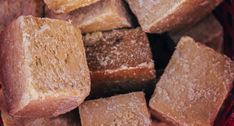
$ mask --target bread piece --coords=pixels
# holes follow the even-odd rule
[[[68,14],[63,14],[57,15],[51,11],[47,10],[46,15],[47,17],[61,19],[70,21],[76,26],[80,28],[82,32],[87,32],[104,31],[119,28],[127,27],[131,27],[132,26],[130,18],[130,16],[127,11],[125,2],[122,0],[103,0],[101,1],[91,5],[74,11]]]
[[[127,0],[131,9],[136,16],[143,30],[143,31],[151,33],[160,33],[171,30],[189,26],[189,25],[198,21],[202,18],[204,17],[212,11],[222,0]]]
[[[146,103],[143,92],[136,92],[132,93],[115,96],[113,96],[109,98],[93,100],[84,102],[79,108],[82,126],[150,126],[151,123],[150,116],[149,112],[148,112]]]
[[[18,17],[18,16],[23,15],[27,15],[40,16],[38,17],[42,16],[43,8],[43,2],[40,0],[0,0],[0,32],[12,21]]]
[[[150,100],[149,106],[154,110],[154,114],[162,119],[162,120],[169,121],[174,124],[180,125],[199,126],[211,126],[214,122],[216,116],[221,106],[229,92],[232,87],[232,83],[234,79],[234,62],[225,56],[224,56],[205,46],[195,42],[192,38],[188,37],[183,37],[178,44],[176,50],[171,58],[170,62],[161,78],[157,84],[154,94]]]
[[[81,34],[79,30],[74,28],[73,25],[67,22],[53,19],[45,19],[28,16],[22,16],[11,23],[1,35],[0,39],[1,45],[0,47],[1,73],[3,84],[3,91],[7,105],[7,110],[11,115],[25,117],[45,117],[56,116],[69,111],[75,108],[89,95],[90,89],[90,77],[88,68]]]
[[[202,42],[206,45],[214,49],[219,52],[222,52],[223,50],[223,39],[224,35],[222,26],[221,25],[218,20],[213,16],[215,15],[210,14],[210,15],[203,19],[198,23],[192,26],[193,27],[188,27],[183,29],[170,32],[169,31],[169,35],[174,42],[177,43],[182,36],[189,36],[195,39],[195,41]]]
[[[87,59],[89,68],[91,72],[92,89],[91,93],[93,97],[94,96],[109,94],[110,92],[121,93],[131,90],[141,90],[149,85],[155,78],[155,74],[154,63],[152,57],[150,46],[146,34],[139,28],[134,29],[129,29],[115,30],[107,32],[99,32],[88,34],[84,36],[84,43],[85,43]]]
[[[98,1],[101,1],[99,0],[45,0],[43,1],[47,4],[48,8],[52,10],[56,13],[67,13],[76,9],[87,6],[94,3]]]

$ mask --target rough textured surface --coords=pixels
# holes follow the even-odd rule
[[[84,102],[80,107],[79,109],[81,118],[81,122],[82,126],[150,126],[151,123],[150,116],[149,112],[148,112],[146,103],[143,92],[136,92],[134,93],[125,94],[123,95],[113,96],[109,98],[93,100]]]
[[[15,19],[19,16],[22,15],[26,15],[41,16],[43,11],[43,2],[40,0],[0,0],[0,32],[9,24]]]
[[[87,6],[96,2],[100,0],[44,0],[44,1],[47,5],[49,9],[51,9],[56,13],[67,13],[76,9]]]
[[[68,23],[68,22],[50,19],[37,18],[30,16],[21,16],[3,31],[0,38],[1,45],[0,49],[1,67],[1,72],[3,84],[3,90],[7,104],[8,104],[7,109],[11,115],[29,117],[56,116],[76,108],[88,95],[90,91],[90,79],[81,32]]]
[[[143,30],[143,31],[151,33],[160,33],[174,29],[176,29],[189,26],[190,24],[198,21],[203,17],[210,13],[222,0],[127,0],[131,9],[138,19],[139,22]]]
[[[135,29],[131,29],[115,30],[108,32],[98,32],[90,34],[85,35],[83,39],[85,44],[86,50],[87,59],[89,68],[91,72],[92,89],[92,93],[101,93],[110,92],[114,90],[122,90],[126,89],[128,90],[137,89],[142,89],[142,87],[147,87],[148,83],[155,79],[155,74],[154,63],[152,59],[152,56],[149,43],[146,34],[139,28]]]
[[[57,15],[51,11],[47,10],[46,15],[47,17],[61,19],[71,21],[73,24],[81,29],[81,32],[87,32],[104,31],[119,28],[127,27],[131,27],[131,22],[130,17],[126,9],[126,5],[123,0],[103,0],[101,1],[91,5],[74,11],[68,14],[63,14]]]
[[[211,14],[196,24],[190,27],[179,30],[169,32],[169,35],[174,42],[177,43],[178,43],[181,37],[184,36],[189,36],[195,39],[195,41],[200,42],[214,49],[219,52],[222,52],[223,50],[223,41],[224,35],[222,26],[214,16],[214,15]]]
[[[228,58],[203,45],[197,43],[192,39],[188,37],[183,37],[178,44],[177,48],[172,57],[169,64],[166,69],[164,73],[159,81],[156,86],[155,92],[150,101],[150,106],[154,111],[156,116],[164,120],[169,121],[174,124],[196,126],[200,125],[204,126],[208,126],[212,125],[219,110],[222,104],[228,93],[232,87],[232,83],[234,78],[234,63]]]

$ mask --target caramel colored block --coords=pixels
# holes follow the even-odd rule
[[[0,32],[9,24],[15,19],[19,16],[22,15],[26,15],[41,16],[43,11],[43,2],[40,0],[0,0]]]
[[[76,26],[80,28],[82,32],[87,32],[104,31],[114,29],[127,27],[131,27],[132,26],[129,13],[127,11],[125,2],[122,0],[103,0],[101,1],[86,7],[78,9],[68,14],[63,14],[57,15],[51,11],[47,10],[46,15],[48,16],[46,17],[61,19],[70,21]]]
[[[224,0],[127,0],[131,9],[136,16],[143,30],[143,31],[151,33],[160,33],[183,27],[187,27],[193,23],[197,22],[208,14],[220,3]]]
[[[234,79],[234,62],[230,60],[230,59],[203,45],[195,42],[192,38],[188,37],[182,37],[165,71],[158,83],[157,83],[155,91],[150,101],[149,105],[154,111],[154,115],[160,118],[165,121],[168,121],[174,124],[180,125],[199,126],[209,126],[213,125],[216,116],[221,106],[229,92],[232,87],[232,83]]]
[[[1,35],[0,40],[1,44],[0,48],[1,72],[3,87],[4,98],[7,104],[7,110],[11,115],[25,117],[48,117],[60,115],[75,108],[89,95],[90,89],[90,78],[85,53],[84,44],[83,46],[82,36],[79,30],[73,27],[71,23],[54,19],[38,18],[30,16],[22,16],[11,23]]]
[[[150,82],[155,79],[155,74],[154,63],[152,57],[150,46],[146,34],[139,28],[134,29],[129,29],[115,30],[107,32],[99,32],[88,34],[84,36],[84,41],[86,49],[87,60],[89,68],[91,72],[92,89],[91,93],[95,95],[100,94],[104,94],[110,92],[120,91],[124,92],[124,90],[138,90],[148,86]]]
[[[115,96],[113,96],[109,98],[93,100],[84,102],[79,108],[82,126],[150,126],[151,123],[150,116],[149,112],[148,112],[146,103],[143,92],[136,92],[132,93]]]
[[[219,52],[222,52],[223,50],[223,39],[224,35],[222,26],[216,18],[211,14],[196,24],[191,27],[185,28],[183,29],[170,32],[169,31],[169,35],[174,42],[177,43],[178,43],[181,37],[184,36],[189,36],[195,39],[195,41],[201,42],[206,45],[214,49]]]
[[[68,13],[76,9],[83,7],[88,6],[101,0],[44,0],[44,1],[48,7],[48,8],[52,10],[56,13],[60,14],[61,13]]]

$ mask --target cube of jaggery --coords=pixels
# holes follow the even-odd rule
[[[27,15],[40,16],[38,17],[42,16],[43,8],[43,2],[40,0],[0,0],[0,32],[9,24],[15,19],[19,16],[22,15]]]
[[[162,120],[169,121],[174,124],[180,125],[199,126],[210,126],[212,125],[219,110],[222,104],[228,93],[232,87],[232,83],[234,79],[234,62],[230,60],[230,59],[203,45],[195,42],[192,38],[188,37],[183,37],[178,44],[176,50],[171,58],[170,62],[161,78],[157,84],[154,94],[151,99],[149,105],[154,111],[154,115],[162,119]]]
[[[140,90],[148,86],[155,78],[155,74],[154,63],[152,57],[150,46],[146,34],[139,28],[134,29],[129,29],[115,30],[107,32],[98,32],[86,35],[83,37],[86,49],[86,53],[88,65],[91,72],[91,79],[92,87],[91,94],[96,96],[108,95],[112,92],[117,93],[121,92],[122,93],[126,91],[133,90]]]
[[[183,29],[170,32],[169,31],[169,35],[174,42],[177,43],[182,36],[189,36],[195,39],[195,41],[202,42],[206,45],[214,49],[219,52],[222,52],[223,48],[223,39],[224,35],[222,26],[219,22],[214,16],[215,15],[210,14],[210,15],[199,22],[191,27],[185,28]]]
[[[222,0],[127,0],[131,9],[136,16],[143,30],[143,31],[151,33],[160,33],[183,27],[188,27],[189,25],[198,21],[202,18],[204,17],[212,11]]]
[[[152,122],[151,126],[174,126],[163,122],[156,121],[152,121]]]
[[[150,116],[149,112],[148,112],[146,103],[143,92],[135,92],[133,93],[126,94],[115,96],[113,96],[109,98],[105,98],[87,101],[82,104],[79,108],[82,126],[150,126],[151,123]]]
[[[109,30],[126,27],[130,27],[132,26],[130,16],[126,9],[126,5],[124,1],[122,0],[103,0],[101,1],[91,5],[74,11],[68,14],[63,14],[57,15],[51,11],[47,10],[46,12],[46,16],[52,18],[67,20],[72,22],[73,24],[81,29],[81,32],[87,32],[104,31]]]
[[[22,16],[11,23],[1,35],[0,40],[1,44],[0,48],[1,72],[1,76],[3,84],[3,89],[4,95],[7,105],[7,110],[11,115],[25,117],[45,117],[56,116],[69,111],[75,108],[89,95],[90,89],[90,77],[86,59],[82,36],[79,30],[74,27],[71,23],[59,20],[38,18],[30,16]]]
[[[48,7],[48,8],[52,10],[56,13],[67,13],[76,9],[87,6],[96,2],[100,0],[44,0],[44,1]]]

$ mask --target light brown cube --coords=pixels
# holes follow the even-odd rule
[[[232,83],[234,79],[234,62],[225,56],[218,53],[212,49],[200,44],[195,42],[192,38],[188,37],[182,37],[164,73],[158,83],[157,83],[155,91],[150,101],[149,105],[154,111],[154,115],[160,118],[165,121],[168,121],[174,124],[178,125],[201,126],[209,126],[213,125],[216,116],[219,110],[225,99],[232,87]]]
[[[57,15],[51,11],[47,10],[46,15],[47,17],[61,19],[65,20],[70,21],[77,27],[81,29],[81,32],[88,32],[103,31],[127,27],[131,27],[132,25],[131,21],[130,16],[126,9],[126,5],[124,1],[122,0],[103,0],[91,5],[74,11],[68,14],[63,14]]]
[[[0,32],[9,24],[15,19],[19,16],[22,15],[27,15],[40,16],[38,17],[42,16],[43,8],[43,4],[42,0],[0,0]]]
[[[90,89],[90,77],[85,54],[85,51],[80,31],[74,27],[71,23],[54,19],[38,18],[30,16],[22,16],[11,23],[1,35],[0,40],[1,44],[0,48],[1,72],[0,74],[2,79],[4,98],[7,104],[7,110],[11,115],[25,117],[47,117],[60,115],[75,108],[89,95]]]
[[[187,27],[193,23],[197,22],[198,21],[202,18],[209,14],[217,5],[223,1],[224,0],[127,0],[131,9],[136,16],[143,30],[143,31],[151,33],[160,33],[183,27]]]
[[[82,126],[150,126],[151,124],[150,115],[147,109],[147,107],[143,92],[133,92],[135,93],[123,94],[124,95],[113,96],[109,98],[93,100],[84,102],[79,108]]]
[[[150,47],[149,42],[146,35],[139,27],[135,29],[129,29],[115,30],[107,32],[99,32],[88,34],[84,36],[84,40],[86,51],[88,65],[91,72],[92,91],[91,92],[92,96],[103,95],[108,95],[112,92],[116,93],[129,91],[136,90],[141,90],[149,85],[155,78],[155,70]]]
[[[194,38],[195,41],[200,42],[214,49],[219,52],[222,52],[223,50],[223,41],[224,35],[222,26],[219,22],[214,16],[214,15],[211,14],[196,24],[191,27],[189,27],[179,30],[177,30],[169,32],[169,35],[174,42],[177,43],[178,43],[181,37],[184,36],[189,36],[193,38]]]
[[[48,8],[52,10],[56,13],[68,13],[74,10],[79,8],[84,7],[97,2],[101,0],[44,0],[44,1],[48,7]]]

